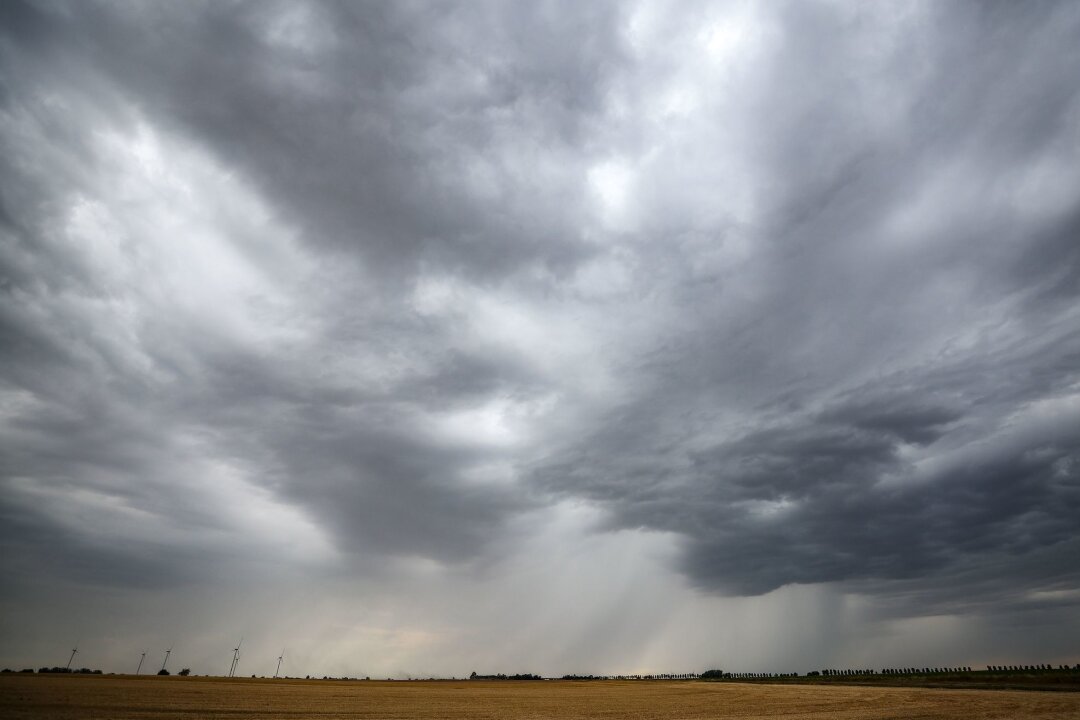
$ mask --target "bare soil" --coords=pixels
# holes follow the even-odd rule
[[[615,720],[752,718],[819,719],[1008,719],[1034,718],[1051,720],[1080,718],[1080,693],[884,687],[718,683],[686,681],[663,682],[575,681],[448,681],[410,682],[273,680],[140,676],[59,676],[17,674],[0,676],[0,717],[10,720],[106,720],[278,719],[406,719],[535,720],[541,718]]]

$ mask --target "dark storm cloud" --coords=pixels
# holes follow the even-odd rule
[[[661,529],[681,538],[682,569],[698,589],[755,595],[792,583],[838,583],[880,599],[889,612],[1024,607],[1070,596],[1080,581],[1068,561],[1076,541],[1080,359],[1077,153],[1080,10],[1069,4],[850,7],[812,3],[751,7],[740,21],[732,6],[687,6],[680,12],[607,4],[8,4],[1,11],[0,338],[3,344],[3,542],[25,578],[47,571],[121,585],[165,584],[299,547],[324,559],[320,537],[349,564],[415,556],[453,564],[489,557],[520,513],[582,497],[605,511],[609,528]],[[295,531],[280,547],[259,527]]]
[[[256,482],[311,509],[333,529],[341,549],[461,558],[476,554],[506,513],[524,504],[498,488],[460,486],[457,473],[485,453],[424,436],[409,407],[446,410],[504,390],[528,394],[536,382],[525,372],[469,348],[454,349],[450,329],[418,323],[405,297],[353,293],[348,285],[390,282],[393,293],[407,292],[422,265],[487,276],[534,260],[559,265],[581,254],[573,221],[581,173],[562,167],[588,119],[602,107],[603,73],[618,62],[617,25],[598,4],[571,18],[490,9],[400,5],[275,7],[262,5],[206,6],[194,11],[166,6],[11,5],[7,11],[5,96],[12,119],[25,112],[56,147],[51,169],[12,147],[4,185],[9,232],[5,268],[6,378],[36,400],[10,427],[6,475],[116,496],[142,510],[182,517],[188,485],[162,465],[198,472],[171,436],[195,432],[201,452],[252,467]],[[321,294],[316,311],[325,319],[316,356],[291,363],[243,347],[233,338],[207,334],[164,312],[140,329],[142,348],[168,381],[133,377],[114,347],[79,315],[77,303],[125,293],[48,241],[48,202],[60,207],[103,163],[92,151],[92,121],[129,130],[140,115],[206,144],[225,163],[252,179],[309,244],[357,256],[356,274],[319,280],[341,284]],[[357,342],[420,367],[387,385],[365,387],[312,376],[310,362],[348,362]],[[556,43],[562,24],[581,24],[588,43]],[[570,181],[562,191],[533,186],[547,171]],[[473,166],[484,176],[479,191],[466,181]],[[49,105],[49,92],[67,101],[60,113]],[[11,122],[8,143],[17,143],[18,123]],[[576,72],[580,65],[595,68],[592,78]]]
[[[669,530],[686,536],[686,569],[701,586],[736,593],[763,593],[785,584],[859,580],[908,580],[942,594],[939,582],[956,583],[951,593],[960,598],[969,584],[979,586],[982,603],[989,597],[1008,599],[1033,588],[1075,587],[1077,577],[1071,560],[1080,501],[1075,407],[1032,422],[1010,418],[1024,430],[988,432],[983,423],[996,426],[1003,407],[1017,402],[1014,388],[998,403],[990,390],[967,407],[928,404],[924,397],[907,398],[894,391],[880,391],[891,379],[885,378],[837,405],[818,412],[789,412],[777,423],[703,450],[689,450],[669,440],[636,447],[651,430],[609,431],[587,439],[588,451],[542,473],[545,480],[569,492],[582,493],[615,510],[614,525]],[[945,374],[958,395],[969,390],[957,374],[985,381],[977,363]],[[932,398],[936,377],[927,372],[918,391]],[[915,458],[944,456],[939,467],[918,468]],[[1041,398],[1046,390],[1037,379],[1023,394]],[[1024,357],[1023,372],[1038,376],[1037,364]],[[972,444],[962,439],[973,431],[980,439]],[[1040,572],[1031,571],[1036,556]]]
[[[156,118],[177,125],[212,146],[230,165],[241,169],[295,220],[310,241],[357,252],[379,272],[412,272],[421,259],[479,274],[507,272],[526,259],[564,265],[582,252],[576,241],[581,210],[581,137],[599,120],[607,76],[621,63],[617,16],[606,4],[594,3],[567,16],[539,7],[348,4],[334,3],[290,8],[266,5],[205,6],[198,12],[166,6],[147,6],[131,11],[74,13],[54,30],[53,45],[75,40]]]
[[[611,510],[614,526],[665,529],[686,537],[685,569],[699,586],[735,593],[763,593],[786,584],[860,580],[863,591],[889,594],[900,579],[928,593],[911,606],[927,612],[943,584],[954,584],[954,600],[977,590],[983,598],[1010,603],[1037,589],[1077,586],[1069,551],[1077,530],[1077,354],[1080,336],[1072,301],[1079,270],[1075,213],[1080,200],[1073,176],[1039,186],[1045,195],[1062,197],[1060,212],[1039,216],[1040,194],[1020,196],[1025,179],[1076,153],[1078,87],[1056,58],[1074,54],[1079,18],[1073,7],[949,7],[919,20],[897,45],[873,36],[873,19],[804,2],[780,18],[783,42],[761,79],[739,98],[755,112],[754,153],[766,188],[764,223],[747,230],[756,246],[737,273],[722,272],[701,283],[676,243],[649,255],[657,267],[672,268],[676,331],[647,359],[637,399],[613,412],[567,456],[537,471],[541,482],[562,492],[587,495]],[[713,232],[724,243],[732,229],[719,226]],[[1031,419],[1045,403],[1049,419]],[[878,102],[893,114],[876,119]],[[661,205],[649,219],[668,220]],[[911,227],[889,226],[899,216]]]

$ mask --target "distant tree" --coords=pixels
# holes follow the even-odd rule
[[[508,675],[501,673],[493,675],[481,675],[474,672],[470,674],[470,680],[542,680],[543,678],[539,675],[527,673]]]
[[[701,673],[700,677],[704,679],[718,679],[724,677],[724,671],[717,669],[710,669]]]
[[[167,669],[163,668],[162,669],[158,671],[157,675],[162,676],[168,676],[171,674],[170,673]]]
[[[188,676],[191,672],[189,668],[183,668],[185,669],[181,669],[178,673],[179,676]]]

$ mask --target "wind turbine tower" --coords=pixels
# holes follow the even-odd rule
[[[136,673],[137,677],[140,673],[141,669],[141,667],[145,659],[146,651],[145,651],[143,652],[142,652],[140,660],[137,669]]]
[[[170,654],[171,654],[171,648],[167,649],[161,670],[164,671]]]
[[[234,648],[234,653],[228,677],[234,677],[237,668],[240,655],[240,648],[242,645],[242,636],[236,648]]]
[[[277,668],[274,675],[274,679],[277,679],[280,672],[280,667],[282,662],[285,649],[283,648],[282,652],[278,659]]]

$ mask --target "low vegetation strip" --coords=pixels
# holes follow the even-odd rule
[[[27,675],[15,673],[0,677],[0,717],[10,720],[82,720],[89,717],[117,720],[261,719],[266,720],[382,719],[411,720],[505,720],[553,718],[568,720],[753,719],[783,717],[789,720],[929,719],[980,718],[1059,720],[1080,718],[1080,693],[1043,693],[836,685],[783,685],[745,682],[629,681],[576,682],[572,681],[326,681],[78,675]]]
[[[749,682],[779,684],[854,685],[896,687],[951,688],[1007,690],[1034,690],[1080,692],[1080,668],[1046,669],[1029,668],[1025,669],[1001,669],[981,671],[937,671],[933,670],[886,673],[871,672],[829,673],[816,672],[801,676],[797,675],[741,673],[724,673],[718,676],[704,673],[701,680],[712,682]]]

